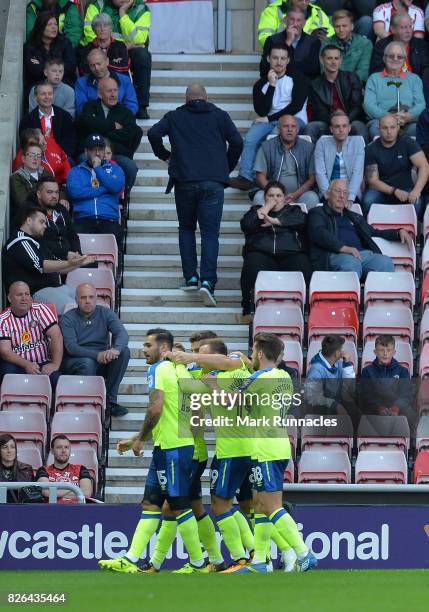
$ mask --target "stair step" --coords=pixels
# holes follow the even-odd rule
[[[156,267],[167,267],[171,269],[177,269],[181,270],[181,263],[179,257],[171,255],[125,255],[125,264],[127,269],[134,268],[149,268],[152,270]],[[222,274],[222,268],[232,268],[236,270],[241,270],[242,266],[242,257],[237,255],[221,255],[218,259],[218,274]]]
[[[213,55],[201,54],[157,54],[152,56],[153,67],[159,70],[164,69],[168,71],[180,70],[185,68],[190,71],[198,71],[198,81],[200,78],[200,70],[209,70],[215,73],[222,71],[228,72],[234,70],[257,70],[260,62],[260,54],[233,55],[229,55],[218,53]],[[196,79],[191,78],[191,82]]]
[[[247,325],[239,324],[235,324],[229,325],[213,323],[208,322],[205,317],[205,323],[187,323],[185,330],[182,323],[170,323],[168,328],[175,337],[175,341],[179,342],[188,341],[189,335],[195,332],[209,329],[224,339],[227,343],[235,341],[242,342],[246,342],[248,338],[249,329]],[[143,342],[148,328],[147,323],[124,323],[126,329],[130,337]],[[207,310],[203,311],[206,315]]]
[[[168,112],[176,109],[180,106],[184,104],[184,95],[179,95],[179,94],[161,102],[151,102],[148,111],[150,116],[150,120],[137,120],[137,122],[141,127],[151,125],[164,116]],[[222,101],[219,105],[220,108],[228,113],[233,121],[237,120],[241,121],[245,120],[249,121],[253,120],[256,116],[252,102],[226,102]]]
[[[201,299],[198,292],[194,292],[184,291],[180,289],[163,289],[162,293],[157,289],[134,289],[122,289],[122,303],[129,301],[137,301],[142,304],[148,303],[152,306],[163,306],[167,304],[176,303],[192,304],[199,305]],[[239,302],[241,299],[241,291],[235,290],[216,290],[216,299],[218,303],[227,302]]]
[[[252,87],[247,85],[243,86],[239,86],[235,84],[232,86],[215,86],[209,85],[205,87],[208,97],[216,104],[216,100],[237,100],[241,99],[252,100]],[[175,84],[165,84],[159,85],[157,84],[151,85],[150,92],[152,97],[156,97],[160,101],[159,104],[163,104],[164,99],[169,100],[170,98],[181,99],[183,104],[184,102],[186,86],[174,83]],[[152,104],[150,108],[152,109]]]
[[[157,255],[162,252],[165,255],[178,255],[180,254],[177,236],[171,236],[171,233],[164,236],[143,236],[129,235],[127,238],[127,255]],[[243,238],[241,234],[234,237],[224,237],[221,235],[219,242],[219,253],[222,255],[231,255],[240,256],[242,251],[243,243]],[[199,235],[196,236],[197,247],[197,252],[199,255],[201,242]]]
[[[173,202],[167,203],[155,202],[149,203],[139,203],[133,202],[130,204],[128,225],[130,233],[133,231],[135,221],[175,221],[177,230],[177,216],[176,207]],[[246,194],[243,194],[243,202],[241,203],[225,199],[222,218],[223,222],[231,222],[233,221],[238,223],[251,204]]]
[[[167,177],[165,174],[165,182],[161,185],[135,185],[131,191],[130,198],[131,203],[136,202],[140,204],[145,201],[150,202],[156,200],[162,203],[170,203],[174,202],[174,193],[165,194],[165,191],[167,183]],[[236,200],[243,202],[243,200],[246,196],[245,192],[229,187],[224,190],[225,197],[225,201]]]
[[[174,220],[156,220],[152,221],[144,220],[128,220],[128,235],[130,236],[141,233],[147,234],[158,233],[162,235],[174,233],[177,238],[178,225],[177,218]],[[221,224],[220,231],[221,235],[226,234],[231,234],[233,233],[242,236],[239,223],[236,221],[222,221]]]
[[[224,70],[220,72],[209,70],[198,70],[198,77],[199,81],[204,83],[206,87],[212,88],[230,83],[236,86],[246,86],[250,88],[259,77],[259,71],[250,69],[248,70]],[[163,70],[157,69],[151,71],[151,94],[153,90],[153,86],[164,85],[180,85],[185,89],[190,83],[191,78],[188,70]]]
[[[172,270],[166,271],[133,271],[127,270],[124,275],[124,286],[123,293],[125,289],[153,289],[164,290],[179,287],[183,280],[181,271],[176,271]],[[223,271],[216,286],[216,291],[227,289],[237,289],[239,286],[240,272],[235,272]]]
[[[149,306],[128,307],[121,307],[121,318],[124,323],[142,323],[146,321],[156,324],[173,324],[178,322],[185,323],[191,323],[198,319],[210,319],[209,328],[213,323],[226,324],[236,324],[240,323],[242,312],[241,308],[226,308],[220,307],[207,309],[207,307],[189,307],[185,310],[181,307],[167,306],[158,311]]]
[[[242,135],[247,133],[253,121],[256,116],[255,112],[249,108],[245,111],[236,110],[229,113],[237,129]],[[182,104],[183,100],[175,104],[171,104],[172,108],[164,108],[168,105],[165,104],[163,108],[157,108],[152,111],[152,107],[149,107],[149,111],[151,118],[147,120],[137,120],[137,124],[143,129],[144,133],[147,133],[147,130],[159,121],[169,110],[173,110]],[[227,110],[223,105],[219,105],[223,110]]]

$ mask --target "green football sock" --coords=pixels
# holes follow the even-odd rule
[[[222,535],[224,542],[230,553],[232,558],[235,560],[241,559],[246,557],[244,548],[241,539],[240,531],[237,523],[230,510],[216,517],[217,524]]]
[[[210,562],[217,564],[223,563],[223,558],[216,537],[216,532],[215,527],[211,518],[206,512],[197,519],[198,532],[200,541],[207,552]]]
[[[272,528],[271,538],[281,552],[284,552],[290,549],[291,549],[291,547],[287,542],[280,534],[277,528],[277,524],[273,524],[273,530]]]
[[[275,525],[276,529],[283,539],[287,541],[290,546],[294,549],[297,555],[305,554],[308,550],[304,542],[295,522],[292,517],[288,514],[284,508],[280,508],[273,512],[270,517],[270,521]]]
[[[183,540],[186,549],[189,555],[190,562],[194,565],[200,567],[204,564],[203,556],[199,538],[197,522],[193,513],[192,510],[186,510],[177,517],[177,524],[179,532]]]
[[[175,517],[164,517],[156,541],[155,549],[151,558],[150,561],[156,569],[160,569],[165,559],[176,536],[177,530],[177,523]]]
[[[143,511],[134,533],[130,548],[126,556],[132,561],[137,562],[140,558],[144,550],[148,544],[152,536],[156,531],[159,525],[161,515],[161,511]]]
[[[255,549],[254,555],[252,563],[265,563],[270,544],[272,528],[272,524],[266,515],[260,514],[255,514],[255,531],[254,535]]]
[[[248,551],[254,550],[254,537],[247,520],[238,508],[233,511],[233,516],[237,523],[240,531],[240,534],[243,545]]]

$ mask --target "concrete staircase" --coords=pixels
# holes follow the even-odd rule
[[[138,430],[144,418],[147,403],[146,364],[141,352],[145,331],[154,325],[169,328],[177,340],[189,347],[187,340],[191,333],[198,330],[212,329],[224,338],[231,349],[247,350],[248,328],[241,324],[241,315],[239,282],[242,260],[241,256],[242,236],[238,221],[250,204],[246,195],[230,188],[226,190],[221,233],[218,269],[219,280],[216,292],[218,307],[214,309],[204,307],[199,297],[180,291],[179,286],[182,280],[177,231],[177,220],[173,195],[164,194],[167,181],[167,166],[153,155],[146,135],[149,127],[155,123],[167,112],[184,103],[185,86],[197,80],[206,86],[210,100],[228,112],[243,136],[248,129],[254,116],[251,94],[252,86],[258,76],[259,55],[180,55],[159,55],[153,57],[150,120],[140,122],[145,134],[135,158],[139,168],[137,182],[131,194],[131,198],[121,315],[130,337],[131,360],[120,390],[119,403],[129,408],[129,414],[121,418],[113,419],[110,437],[109,461],[106,473],[106,502],[137,502],[141,499],[151,455],[151,449],[145,449],[143,459],[117,455],[115,448],[117,439],[130,437]],[[203,476],[203,493],[208,494],[208,473]],[[213,436],[208,432],[209,454],[213,455]]]

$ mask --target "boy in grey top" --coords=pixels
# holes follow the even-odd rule
[[[75,96],[74,89],[68,85],[62,82],[64,75],[64,61],[60,58],[53,58],[46,61],[44,72],[47,82],[53,86],[54,97],[53,104],[68,112],[74,119],[75,116]],[[34,85],[29,93],[29,112],[35,109],[38,105],[34,91]]]
[[[130,356],[128,345],[128,334],[118,317],[113,311],[97,304],[97,296],[95,287],[91,284],[83,283],[76,288],[76,300],[78,308],[69,311],[61,317],[60,326],[63,335],[64,345],[64,357],[61,369],[63,374],[88,376],[95,375],[103,375],[106,382],[107,405],[108,415],[113,416],[122,416],[128,413],[128,409],[117,404],[117,396],[120,384],[127,368]],[[109,341],[109,332],[112,336]]]

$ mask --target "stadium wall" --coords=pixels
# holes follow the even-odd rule
[[[126,552],[136,524],[141,514],[141,506],[132,504],[72,506],[64,505],[9,505],[0,506],[0,567],[4,570],[85,570],[98,569],[97,561],[102,558],[116,557]],[[385,569],[428,568],[429,529],[427,508],[420,506],[409,507],[369,506],[295,506],[294,516],[308,546],[312,548],[318,558],[321,569]],[[188,559],[179,537],[173,545],[165,565],[165,569],[172,569],[182,565]],[[149,554],[153,550],[155,537],[150,544]],[[276,560],[277,550],[273,547],[272,554]],[[225,559],[229,557],[224,549]]]
[[[13,0],[7,14],[0,85],[0,241],[3,246],[7,237],[9,226],[9,178],[16,147],[18,127],[22,109],[23,79],[23,68],[22,51],[25,34],[25,13],[27,0]],[[2,286],[1,269],[0,270],[0,286]]]

